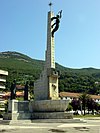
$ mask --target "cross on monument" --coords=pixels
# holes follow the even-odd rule
[[[53,4],[51,2],[49,3],[50,9],[51,12],[51,8]]]

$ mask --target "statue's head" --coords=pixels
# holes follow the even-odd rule
[[[56,15],[57,18],[59,18],[59,15]]]

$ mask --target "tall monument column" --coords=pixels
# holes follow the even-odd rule
[[[55,48],[54,41],[54,37],[52,37],[52,29],[53,21],[51,21],[51,18],[54,17],[54,13],[50,11],[49,13],[48,11],[48,21],[47,34],[47,47],[45,61],[46,61],[45,64],[46,62],[45,66],[46,68],[44,69],[51,68],[55,68]]]
[[[36,82],[35,80],[34,87],[34,99],[37,100],[47,100],[52,99],[50,100],[55,100],[59,99],[58,86],[58,73],[55,68],[55,48],[54,37],[54,33],[58,30],[61,16],[61,11],[55,16],[54,17],[54,13],[51,11],[48,12],[48,16],[47,33],[47,46],[45,54],[45,64],[44,69],[41,74],[39,79]]]

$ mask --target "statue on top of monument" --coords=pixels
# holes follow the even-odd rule
[[[55,23],[51,26],[54,29],[52,30],[52,37],[54,37],[54,34],[58,29],[59,27],[60,20],[62,16],[62,10],[58,12],[58,14],[56,15],[56,17],[53,17],[51,19],[52,22],[55,19]],[[55,26],[55,27],[54,26]],[[54,28],[53,27],[54,27]]]

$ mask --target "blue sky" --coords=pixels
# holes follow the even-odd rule
[[[63,9],[63,15],[61,21],[59,30],[55,33],[55,38],[56,62],[66,67],[75,68],[84,68],[89,67],[100,68],[100,0],[52,0],[53,5],[52,10],[54,11],[55,15],[57,14],[59,10]],[[0,0],[0,52],[7,51],[15,51],[23,53],[29,56],[34,59],[44,60],[46,47],[47,33],[47,14],[49,10],[49,5],[48,7],[49,0]]]

